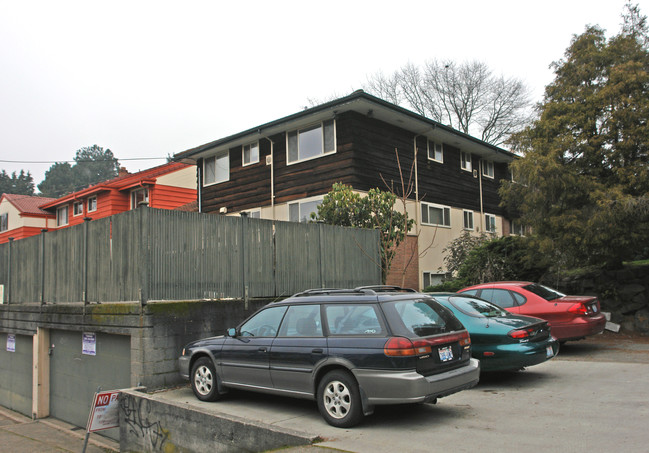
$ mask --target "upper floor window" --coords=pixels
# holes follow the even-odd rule
[[[427,149],[428,159],[443,163],[443,144],[428,140],[427,143],[428,151]]]
[[[57,220],[57,227],[59,226],[63,226],[68,225],[69,221],[68,217],[69,215],[69,208],[67,205],[62,207],[57,208],[56,212]]]
[[[463,225],[464,229],[469,230],[473,230],[474,228],[474,215],[473,211],[464,210],[463,213],[464,220]]]
[[[328,120],[316,125],[287,133],[287,161],[289,164],[322,156],[326,154],[335,152],[336,148],[335,131],[335,124],[334,120]]]
[[[494,178],[494,165],[493,161],[490,161],[486,160],[488,161],[483,161],[483,165],[482,172],[483,175],[490,178]]]
[[[488,232],[495,233],[496,231],[496,217],[493,215],[489,214],[485,214],[485,230]]]
[[[75,201],[73,204],[73,215],[75,216],[82,215],[83,213],[83,202],[81,201]]]
[[[213,156],[204,159],[204,174],[203,181],[204,185],[209,185],[224,182],[229,180],[229,151],[225,150]]]
[[[87,204],[87,208],[88,212],[93,212],[97,210],[97,197],[92,197],[88,199]]]
[[[131,204],[130,209],[134,209],[138,208],[141,204],[149,203],[149,193],[148,188],[139,188],[131,192]]]
[[[450,208],[445,206],[436,205],[425,203],[421,203],[422,219],[422,224],[442,226],[450,226]]]
[[[460,152],[461,168],[464,170],[468,171],[472,171],[472,167],[471,154],[463,151]]]
[[[8,230],[8,213],[4,213],[0,215],[0,232],[3,232]]]
[[[242,155],[242,161],[244,166],[259,162],[259,142],[254,142],[256,143],[248,144],[243,146]]]
[[[289,221],[294,222],[300,222],[304,223],[308,222],[311,218],[311,213],[317,213],[317,207],[322,203],[322,199],[318,199],[316,200],[305,201],[301,202],[289,203],[288,207],[289,209]]]

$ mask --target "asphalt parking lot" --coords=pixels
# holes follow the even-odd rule
[[[238,392],[218,403],[203,403],[196,400],[188,387],[161,392],[165,398],[197,406],[208,411],[229,414],[318,436],[322,441],[312,446],[276,450],[283,453],[294,453],[324,451],[371,452],[375,453],[399,451],[418,452],[443,451],[464,452],[500,452],[505,450],[581,452],[647,452],[649,441],[646,428],[649,409],[649,337],[632,337],[608,332],[584,341],[565,344],[557,358],[518,373],[500,373],[484,376],[476,388],[441,399],[437,405],[392,406],[380,407],[358,427],[351,429],[337,429],[325,424],[313,402]],[[8,417],[0,410],[0,451],[27,452],[81,451],[83,431],[56,420],[48,419],[35,421],[15,414]],[[88,451],[118,451],[116,443],[94,434]]]

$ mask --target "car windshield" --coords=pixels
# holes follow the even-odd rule
[[[483,300],[470,297],[455,296],[448,297],[449,302],[459,310],[468,315],[478,317],[503,317],[508,315],[508,312],[489,302]]]
[[[524,286],[523,288],[531,292],[548,301],[554,300],[565,296],[565,294],[547,287],[539,284],[534,283],[529,285]]]
[[[387,303],[384,306],[391,319],[396,318],[391,315],[396,314],[396,317],[399,321],[399,328],[395,329],[400,334],[406,334],[422,337],[440,334],[459,330],[463,330],[463,326],[450,311],[433,300],[418,299],[416,300],[404,300]]]

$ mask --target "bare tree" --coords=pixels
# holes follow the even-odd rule
[[[513,133],[522,129],[531,120],[531,104],[529,90],[521,80],[502,76],[495,76],[485,63],[474,61],[457,64],[451,61],[430,60],[421,68],[409,62],[389,76],[379,72],[368,77],[364,89],[370,93],[389,101],[412,109],[416,112],[468,134],[474,135],[491,144],[500,145]]]

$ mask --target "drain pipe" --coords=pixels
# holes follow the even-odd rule
[[[484,232],[484,217],[483,194],[482,177],[483,163],[483,159],[480,159],[479,162],[478,176],[479,180],[480,214],[480,223],[481,231]]]
[[[266,137],[262,137],[270,142],[271,151],[270,156],[271,161],[270,164],[270,173],[271,171],[270,180],[271,203],[272,217],[273,222],[276,220],[275,211],[275,205],[274,198],[275,200],[274,187],[274,142],[270,138]]]

